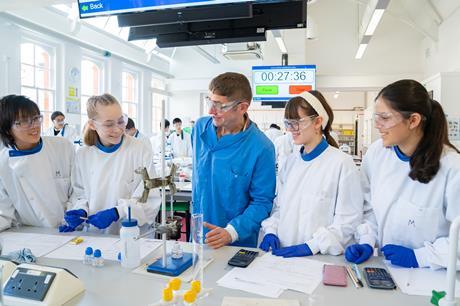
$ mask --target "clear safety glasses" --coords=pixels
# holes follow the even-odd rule
[[[314,115],[306,117],[299,119],[284,119],[284,125],[286,129],[287,130],[296,132],[307,128],[311,125],[312,121],[318,115]]]
[[[404,120],[403,115],[405,114],[409,115],[412,113],[401,113],[385,112],[381,112],[379,113],[374,113],[373,115],[376,128],[381,128],[388,129],[392,128]]]
[[[43,115],[38,115],[27,119],[17,120],[13,123],[14,127],[15,127],[20,130],[25,130],[29,129],[33,127],[40,127],[43,121]]]
[[[220,102],[211,100],[209,97],[206,97],[206,102],[209,109],[213,109],[219,113],[224,113],[228,111],[236,106],[243,102],[238,101],[234,101],[229,103],[223,104]]]
[[[108,120],[103,122],[100,122],[94,119],[91,119],[93,123],[104,131],[107,132],[111,131],[117,128],[120,129],[125,130],[128,120],[128,116],[124,113],[122,117],[121,117],[116,121],[112,120]]]

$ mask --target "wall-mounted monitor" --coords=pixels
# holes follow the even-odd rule
[[[297,96],[303,92],[315,89],[316,87],[316,65],[295,65],[291,66],[252,66],[252,77],[253,91],[254,95],[253,100],[256,101],[268,102],[273,101],[285,102],[291,98]]]
[[[180,8],[202,6],[236,3],[241,3],[248,2],[251,0],[78,0],[79,6],[80,18],[85,18],[103,16],[124,14],[125,13],[137,13],[155,10]]]

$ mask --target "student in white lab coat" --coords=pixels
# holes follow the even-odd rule
[[[0,139],[3,144],[0,150],[0,230],[8,229],[12,224],[19,224],[42,227],[57,227],[62,221],[72,192],[70,178],[75,155],[73,145],[63,138],[53,137],[40,137],[41,125],[43,118],[38,107],[34,102],[23,96],[9,95],[0,99]]]
[[[350,156],[338,150],[337,144],[329,134],[333,120],[333,113],[322,94],[317,91],[309,91],[289,100],[285,109],[285,122],[286,130],[291,133],[295,144],[302,145],[300,151],[296,151],[288,156],[279,174],[279,182],[278,191],[271,217],[262,222],[262,228],[265,234],[260,248],[266,252],[271,248],[274,255],[286,257],[309,256],[319,253],[324,254],[338,255],[342,253],[345,247],[353,237],[354,230],[362,221],[363,200],[359,178],[359,172]]]
[[[78,140],[78,134],[76,130],[65,122],[65,117],[63,113],[59,111],[56,111],[51,114],[51,119],[53,123],[53,127],[52,125],[44,134],[46,136],[51,136],[62,137],[74,144],[74,142]]]
[[[366,261],[373,253],[374,244],[380,247],[386,259],[395,265],[414,268],[421,267],[439,268],[447,265],[449,242],[448,238],[450,225],[453,219],[460,215],[460,153],[449,141],[446,118],[441,105],[430,98],[427,91],[423,85],[413,80],[401,80],[387,86],[381,90],[376,99],[374,119],[376,128],[380,131],[381,138],[370,146],[364,158],[361,169],[365,203],[365,223],[358,227],[356,237],[360,244],[350,245],[344,255],[351,262],[360,263]]]
[[[180,118],[173,118],[173,123],[175,130],[170,136],[169,135],[173,154],[174,158],[181,157],[191,157],[192,153],[191,138],[190,134],[186,133],[182,130],[182,122]]]
[[[152,136],[150,139],[154,156],[160,155],[161,151],[162,142],[161,135],[162,135],[161,131],[156,135]],[[170,134],[170,124],[169,120],[165,119],[164,129],[165,133],[166,140],[165,144],[166,148],[165,149],[166,153],[171,152],[171,145],[169,136]],[[161,122],[160,123],[160,129],[163,128]]]
[[[275,143],[275,140],[283,135],[283,132],[282,132],[280,127],[276,124],[272,123],[269,128],[269,129],[264,132],[267,137],[273,142],[271,143]]]
[[[142,196],[143,186],[142,177],[134,171],[141,167],[146,167],[151,177],[156,177],[153,169],[151,151],[138,139],[124,136],[128,116],[123,115],[120,104],[110,93],[99,96],[89,97],[87,104],[88,121],[84,136],[85,146],[77,151],[74,171],[72,176],[75,199],[72,210],[66,212],[65,219],[69,225],[61,227],[61,231],[74,231],[83,221],[82,217],[88,217],[87,223],[112,234],[117,234],[119,230],[119,220],[127,217],[129,207],[131,207],[132,215],[138,222],[140,226],[153,222],[159,210],[160,202],[157,190],[151,190],[146,204],[138,203],[136,198]]]
[[[150,149],[148,150],[152,150],[150,139],[139,131],[136,127],[134,121],[130,118],[128,118],[128,122],[127,122],[125,134],[140,140]]]

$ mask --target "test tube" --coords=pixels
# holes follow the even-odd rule
[[[193,274],[192,280],[197,279],[197,276],[200,281],[202,286],[204,286],[203,277],[203,266],[204,262],[203,255],[203,213],[198,213],[196,214],[192,214],[191,219],[191,230],[193,250]]]

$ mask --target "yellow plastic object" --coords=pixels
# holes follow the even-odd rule
[[[85,240],[81,237],[76,237],[71,240],[70,241],[71,244],[77,245],[83,242]]]
[[[191,282],[191,290],[195,291],[197,294],[200,293],[201,289],[201,282],[199,280],[195,280]]]
[[[184,301],[185,302],[190,304],[194,303],[196,299],[196,295],[197,295],[195,291],[193,290],[189,290],[185,292],[183,297]]]
[[[163,293],[162,298],[164,302],[169,302],[173,300],[173,293],[171,288],[170,287],[166,287],[168,288],[163,289]]]
[[[175,278],[171,279],[169,283],[169,287],[173,290],[176,291],[180,290],[181,284],[181,280],[178,278]]]

